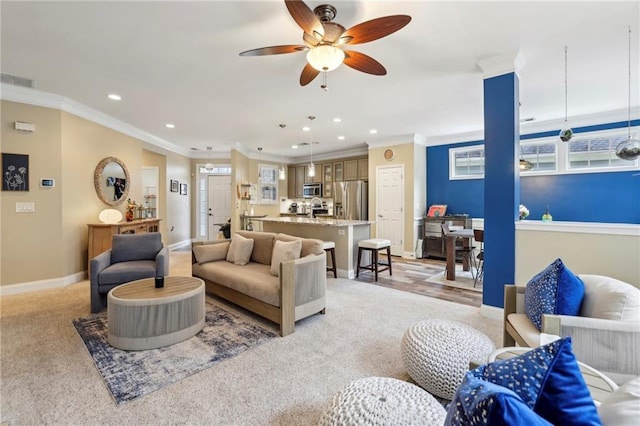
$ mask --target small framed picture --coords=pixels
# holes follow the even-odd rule
[[[429,209],[427,215],[427,217],[437,217],[444,216],[446,212],[447,208],[447,205],[431,205]]]
[[[183,195],[187,195],[187,184],[180,184],[180,194]]]
[[[173,192],[178,192],[179,184],[180,183],[176,180],[170,180],[170,191]]]

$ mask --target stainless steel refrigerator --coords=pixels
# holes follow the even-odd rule
[[[334,184],[334,214],[337,219],[359,220],[368,220],[368,182],[364,181],[349,181],[345,182],[338,182]]]

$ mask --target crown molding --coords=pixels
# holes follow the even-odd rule
[[[426,139],[424,136],[417,134],[406,134],[377,140],[374,142],[368,142],[369,149],[374,148],[381,148],[385,147],[401,145],[410,144],[415,144],[423,146],[426,146]]]
[[[520,70],[524,67],[525,62],[520,52],[509,52],[496,56],[484,59],[478,61],[477,64],[483,73],[483,79],[486,79],[514,72],[518,74]]]

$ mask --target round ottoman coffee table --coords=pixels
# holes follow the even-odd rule
[[[320,425],[408,425],[413,424],[436,425],[443,425],[446,417],[446,411],[440,403],[430,394],[416,385],[392,378],[376,377],[369,377],[353,381],[335,395],[330,406],[323,414],[319,422]]]
[[[450,320],[430,319],[416,323],[406,331],[402,339],[401,353],[403,362],[408,373],[415,382],[432,394],[451,401],[469,368],[470,361],[476,361],[480,364],[485,363],[489,355],[495,350],[495,346],[489,338],[472,327]]]

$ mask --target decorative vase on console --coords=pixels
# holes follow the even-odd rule
[[[133,202],[130,198],[128,199],[127,200],[127,209],[125,215],[126,221],[133,221],[134,219],[134,211],[136,207],[136,205],[134,201]]]
[[[542,216],[542,222],[552,222],[553,219],[552,216],[549,211],[549,206],[546,206],[545,212]]]

